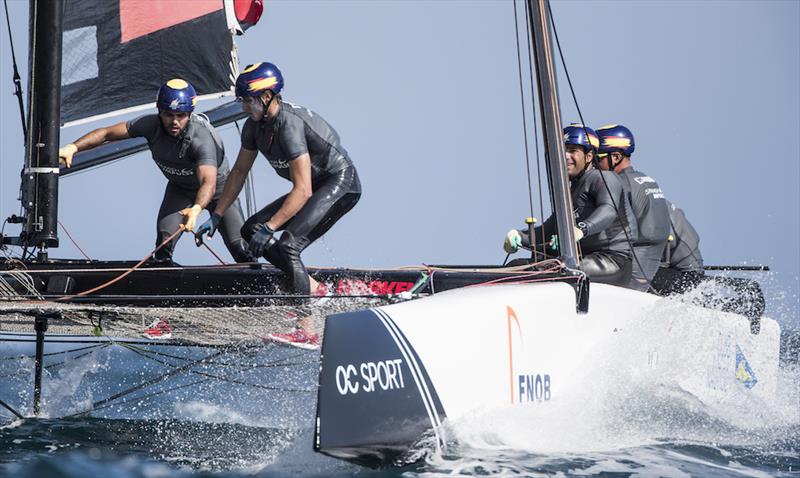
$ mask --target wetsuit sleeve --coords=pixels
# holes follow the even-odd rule
[[[304,154],[308,153],[308,148],[305,133],[305,122],[299,117],[292,115],[287,115],[287,121],[281,126],[280,135],[280,139],[282,147],[290,161]]]
[[[126,125],[128,133],[130,137],[145,137],[150,142],[153,140],[157,132],[157,130],[160,126],[160,121],[157,115],[144,115],[128,121]]]
[[[201,124],[192,125],[195,130],[192,135],[189,158],[198,166],[204,165],[208,165],[216,167],[221,163],[221,158],[218,159],[218,151],[213,137],[208,128]]]
[[[617,214],[615,204],[620,207],[622,206],[621,202],[623,198],[623,187],[620,178],[615,174],[604,171],[600,171],[601,174],[596,175],[589,187],[588,193],[594,198],[596,207],[589,217],[583,220],[586,225],[586,235],[592,235],[601,232],[610,226],[617,218]]]
[[[256,133],[257,128],[256,123],[249,119],[245,123],[241,135],[241,148],[254,151],[257,150]]]

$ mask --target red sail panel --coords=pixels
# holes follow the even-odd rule
[[[223,9],[223,2],[219,0],[196,0],[177,2],[169,0],[119,0],[119,9],[121,36],[121,42],[123,43],[146,35],[199,17]]]

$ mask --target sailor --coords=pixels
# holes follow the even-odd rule
[[[621,180],[617,175],[597,169],[593,165],[595,151],[599,144],[596,133],[591,129],[578,124],[572,124],[563,129],[566,151],[567,171],[570,178],[570,191],[576,220],[575,233],[583,254],[579,266],[593,281],[627,286],[631,277],[631,242],[637,239],[636,221],[627,198],[624,194]],[[510,230],[506,237],[504,248],[509,253],[516,252],[520,246],[530,248],[529,236],[517,230]],[[556,220],[552,216],[533,230],[533,237],[547,240],[556,234]]]
[[[653,281],[653,287],[660,293],[666,295],[677,293],[682,293],[697,286],[704,279],[704,265],[702,255],[699,248],[700,237],[686,217],[683,210],[672,203],[667,201],[671,227],[668,245],[665,251],[663,265],[658,271]]]
[[[597,164],[600,169],[616,172],[622,180],[624,191],[630,202],[638,225],[638,238],[634,243],[634,255],[632,263],[633,272],[629,287],[636,290],[647,291],[660,263],[666,245],[670,227],[667,203],[661,188],[653,178],[633,168],[630,160],[635,148],[635,141],[632,132],[624,125],[607,125],[596,130],[600,143],[597,155]]]
[[[305,107],[284,101],[280,93],[284,85],[284,79],[279,69],[272,63],[262,62],[247,66],[236,80],[236,96],[242,100],[243,109],[249,116],[241,132],[241,148],[222,195],[211,218],[199,228],[198,233],[213,234],[228,206],[238,195],[259,151],[264,155],[279,176],[291,182],[291,190],[268,205],[247,220],[242,229],[242,236],[249,241],[249,250],[255,257],[262,256],[286,274],[291,292],[302,295],[322,295],[325,289],[310,277],[300,257],[303,250],[325,233],[340,219],[355,206],[361,195],[361,186],[357,172],[346,150],[341,146],[338,134],[321,116]],[[287,339],[295,343],[318,340],[308,325],[300,323],[297,331]],[[283,231],[278,240],[273,235],[278,231]]]
[[[193,114],[196,102],[196,90],[186,80],[175,78],[160,86],[157,97],[158,114],[151,114],[92,131],[59,150],[60,161],[70,168],[75,152],[89,150],[106,142],[138,137],[146,137],[153,159],[168,181],[158,215],[156,246],[160,245],[183,224],[186,230],[193,231],[199,214],[203,209],[214,210],[228,175],[228,168],[223,142],[205,116]],[[235,262],[247,262],[251,259],[240,231],[244,221],[242,211],[237,199],[234,206],[228,209],[219,223],[224,241]],[[171,261],[177,238],[157,250],[155,260]]]

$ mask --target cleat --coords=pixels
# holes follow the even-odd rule
[[[280,333],[268,334],[268,339],[274,342],[285,344],[296,347],[309,350],[316,350],[320,347],[319,334],[310,334],[302,330],[298,329],[290,333],[278,334]]]
[[[143,333],[144,336],[150,339],[163,340],[172,338],[173,328],[166,319],[156,319]]]

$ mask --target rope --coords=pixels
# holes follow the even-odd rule
[[[540,150],[538,139],[538,135],[534,134],[534,143],[537,166],[537,179],[538,185],[540,214],[543,220],[544,214],[544,209]],[[525,21],[526,31],[526,35],[528,50],[529,82],[531,86],[532,98],[535,107],[535,95],[533,95],[534,86],[533,61],[533,46],[531,41],[530,22]],[[546,256],[546,241],[544,227],[540,228],[542,249],[541,255]],[[525,11],[526,17],[529,17],[529,3],[525,0]],[[536,115],[533,115],[534,131],[538,129]]]
[[[180,225],[177,230],[160,244],[150,253],[135,265],[122,274],[111,280],[94,288],[72,295],[65,296],[53,299],[55,301],[63,301],[78,297],[82,297],[103,289],[117,282],[136,270],[154,255],[156,252],[169,243],[176,237],[184,232],[184,226]]]
[[[547,5],[554,36],[559,53],[561,61],[568,83],[573,101],[575,105],[581,124],[586,125],[583,118],[568,70],[558,36],[554,19],[549,0]],[[622,217],[619,207],[615,199],[612,194],[604,176],[601,174],[600,176],[606,189],[610,197],[617,216],[617,220],[623,225],[622,230],[625,234],[626,240],[634,260],[641,271],[644,271],[636,253],[634,246],[628,231],[624,226],[625,222]],[[656,295],[660,295],[652,286],[648,282],[648,290]]]
[[[525,155],[528,194],[529,198],[530,214],[532,218],[534,216],[533,205],[533,197],[531,181],[529,150],[529,143],[527,131],[527,119],[523,83],[519,34],[517,8],[517,1],[513,0],[515,32],[516,48],[518,68],[518,77],[519,81],[520,97],[523,125],[523,132]]]
[[[205,242],[203,242],[203,244],[210,253],[223,265],[229,265]]]
[[[81,253],[86,259],[90,261],[92,260],[83,250],[77,243],[73,238],[68,230],[60,220],[57,222],[64,231],[72,243]]]
[[[21,79],[19,73],[15,55],[15,51],[8,12],[8,5],[7,0],[4,0],[5,12],[9,36],[11,55],[12,53],[13,75],[13,80],[15,87],[15,91],[14,95],[17,96],[23,133],[23,136],[27,142],[27,128],[25,118],[25,114],[22,96]]]

